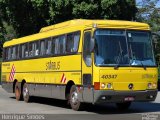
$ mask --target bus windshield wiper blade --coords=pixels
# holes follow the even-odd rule
[[[146,66],[144,65],[142,61],[141,62],[142,67],[146,70]]]
[[[120,65],[118,64],[117,63],[114,67],[115,70],[119,68]]]
[[[120,61],[122,60],[123,52],[122,47],[120,41],[119,41],[118,45],[119,43],[119,50],[120,52],[118,56],[117,63],[114,67],[114,69],[118,69]]]

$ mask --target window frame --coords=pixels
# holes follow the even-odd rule
[[[9,61],[25,60],[28,59],[35,59],[49,57],[54,57],[63,56],[72,55],[78,53],[79,48],[80,46],[81,34],[81,30],[76,30],[78,31],[68,32],[63,34],[52,36],[51,36],[44,38],[35,40],[28,42],[17,44],[6,47],[3,48],[5,52],[5,57],[4,55],[3,60],[4,62]],[[74,35],[78,33],[79,37],[77,45],[77,50],[73,52],[68,52],[66,51],[67,47],[67,37],[70,33],[71,34],[74,36]],[[31,56],[29,55],[30,49],[30,45],[31,43],[35,43],[36,45],[38,42],[38,46],[39,54],[37,55],[34,54],[33,56]],[[55,38],[59,38],[58,40],[59,52],[57,54],[53,53],[54,51],[53,52],[54,47],[53,45]],[[8,53],[10,49],[10,54],[11,54],[11,51],[12,47],[16,47],[16,57],[15,59],[11,59],[11,55],[10,55],[10,57]],[[49,40],[52,42],[51,49],[51,54],[46,54],[46,45]],[[61,37],[65,37],[62,39],[64,39],[62,45],[63,43],[63,51],[61,54],[60,50],[59,41],[61,38]],[[45,50],[43,51],[45,51],[43,55],[40,54],[41,51],[41,41],[44,41],[44,46]],[[24,51],[23,50],[23,46],[25,46]],[[26,57],[26,53],[27,51],[28,55]],[[35,45],[34,48],[35,50]],[[9,57],[10,59],[7,58]],[[73,38],[74,40],[74,37]]]
[[[91,43],[92,31],[91,29],[86,29],[88,30],[84,30],[83,35],[83,44],[82,49],[83,53],[82,54],[84,63],[85,63],[87,67],[91,67],[92,65],[92,60],[91,53],[92,53],[89,49],[90,53],[91,61],[89,65],[86,61],[86,59],[84,53],[85,53],[87,52],[83,50],[86,50],[84,49],[86,41],[85,43],[85,33],[90,33],[90,41]],[[87,56],[87,55],[86,54],[86,56]]]

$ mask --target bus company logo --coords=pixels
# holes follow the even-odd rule
[[[15,76],[16,69],[13,63],[11,70],[9,77],[9,80],[12,81],[14,80],[14,76]]]
[[[61,79],[61,83],[66,83],[66,78],[64,72]]]
[[[128,87],[131,91],[132,90],[134,85],[131,83],[128,85]]]
[[[155,74],[143,74],[142,77],[142,79],[152,79],[157,78],[157,75]]]

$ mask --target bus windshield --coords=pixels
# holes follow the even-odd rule
[[[155,61],[153,53],[151,37],[150,32],[146,31],[130,31],[120,30],[102,29],[98,29],[97,31],[96,29],[95,36],[96,39],[95,44],[95,64],[98,66],[116,66],[114,65],[123,66],[156,66]]]

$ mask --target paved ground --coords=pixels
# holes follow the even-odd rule
[[[0,87],[0,120],[3,119],[16,120],[29,119],[27,120],[43,119],[50,120],[48,119],[57,120],[75,120],[73,119],[79,120],[83,120],[87,119],[92,120],[100,120],[104,119],[109,120],[111,119],[116,120],[152,120],[150,119],[156,120],[160,120],[160,91],[158,94],[157,98],[155,102],[145,103],[141,103],[137,102],[132,104],[129,110],[125,111],[121,111],[117,110],[114,104],[104,105],[95,105],[87,104],[84,111],[74,111],[69,108],[66,104],[66,101],[51,99],[46,98],[34,97],[31,103],[26,103],[23,101],[19,101],[19,102],[15,100],[14,94],[10,94],[5,91]]]

